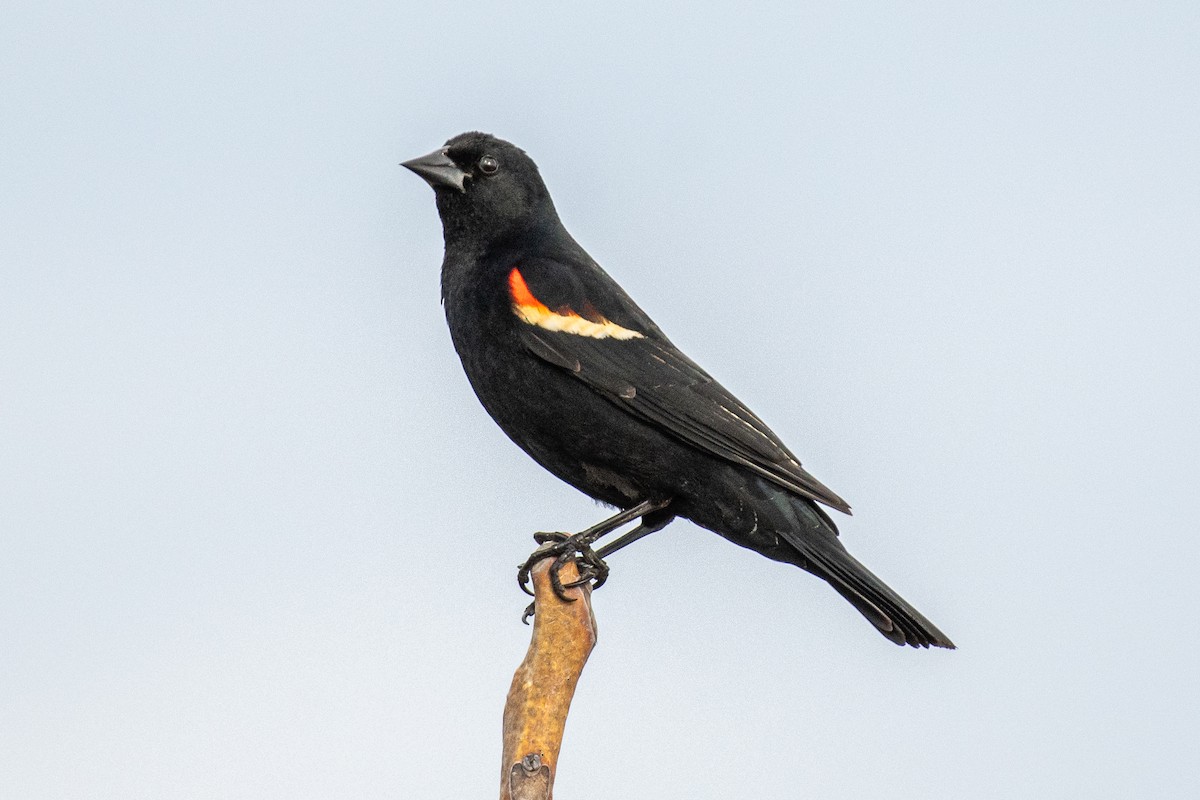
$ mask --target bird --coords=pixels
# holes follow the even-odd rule
[[[681,517],[774,561],[792,564],[826,581],[885,637],[900,646],[955,648],[949,637],[846,551],[827,508],[850,514],[849,504],[812,475],[764,422],[680,349],[565,229],[535,162],[518,146],[490,134],[474,131],[457,135],[427,155],[401,163],[432,186],[445,240],[440,293],[452,342],[478,400],[504,433],[542,467],[588,496],[618,510],[614,516],[576,535],[540,534],[538,540],[555,555],[555,591],[562,592],[556,569],[578,552],[585,580],[602,583],[608,574],[605,556]],[[598,551],[592,548],[595,540],[637,519],[637,527]],[[534,557],[520,569],[523,581]]]

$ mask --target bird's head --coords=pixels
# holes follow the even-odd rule
[[[508,142],[485,133],[469,132],[450,138],[444,146],[427,155],[407,161],[402,164],[424,179],[434,190],[447,241],[461,237],[492,240],[522,228],[551,221],[557,224],[557,214],[535,163],[520,149]]]

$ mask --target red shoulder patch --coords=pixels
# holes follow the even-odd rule
[[[606,319],[589,303],[583,309],[584,315],[565,307],[556,311],[549,308],[533,294],[518,268],[512,268],[508,278],[508,287],[514,313],[525,322],[548,330],[599,339],[611,338],[621,340],[643,338],[643,334],[623,327]]]

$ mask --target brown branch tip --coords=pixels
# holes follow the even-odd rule
[[[596,642],[596,625],[587,584],[568,589],[566,593],[573,601],[562,601],[551,589],[549,572],[553,557],[536,562],[532,570],[536,610],[530,645],[524,660],[515,672],[503,715],[503,755],[500,800],[550,800],[563,733],[571,701],[582,670]],[[570,583],[580,576],[573,560],[559,572],[563,583]]]

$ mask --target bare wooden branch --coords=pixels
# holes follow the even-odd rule
[[[566,590],[575,602],[565,602],[555,595],[550,585],[549,570],[553,558],[537,562],[532,571],[536,609],[530,646],[524,660],[515,673],[505,707],[503,721],[503,761],[500,800],[550,800],[567,714],[579,677],[596,641],[596,626],[587,585]],[[578,579],[575,562],[570,562],[560,572],[565,583]]]

